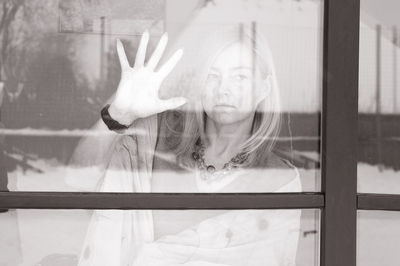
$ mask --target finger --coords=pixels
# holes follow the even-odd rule
[[[182,97],[176,97],[166,100],[161,100],[160,105],[161,111],[164,111],[174,109],[179,107],[183,105],[188,101],[186,98]]]
[[[129,63],[122,43],[119,38],[118,40],[117,38],[117,52],[119,60],[121,67],[121,69],[125,69],[129,67]]]
[[[179,49],[179,50],[175,52],[167,62],[159,69],[158,74],[160,75],[161,79],[164,79],[173,69],[182,57],[183,53],[183,49]]]
[[[166,47],[168,40],[168,34],[166,33],[164,33],[161,38],[158,44],[149,61],[148,62],[147,66],[151,69],[155,69],[161,58]]]
[[[140,41],[136,56],[135,61],[134,67],[143,67],[144,65],[145,58],[146,54],[147,46],[149,39],[149,34],[147,30],[146,30],[143,34]]]

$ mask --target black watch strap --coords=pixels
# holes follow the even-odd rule
[[[107,104],[101,111],[101,117],[103,121],[110,130],[117,131],[128,129],[129,127],[125,125],[120,124],[119,122],[113,119],[110,115],[108,110],[110,106],[110,104]]]

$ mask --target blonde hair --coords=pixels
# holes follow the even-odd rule
[[[171,78],[174,82],[169,82],[169,86],[174,86],[177,90],[174,94],[183,95],[191,101],[181,109],[175,111],[172,117],[165,114],[163,118],[167,132],[159,132],[167,136],[166,140],[177,155],[178,162],[186,164],[188,158],[190,158],[197,140],[206,141],[205,126],[206,116],[200,102],[200,93],[204,87],[209,68],[214,60],[224,48],[236,43],[250,44],[253,56],[253,66],[258,66],[264,78],[268,78],[269,86],[268,96],[258,104],[254,117],[251,135],[241,147],[241,151],[249,155],[249,165],[262,165],[273,148],[280,129],[281,118],[279,90],[271,51],[266,40],[256,32],[254,24],[248,26],[241,24],[234,26],[223,26],[211,32],[204,29],[200,30],[197,37],[200,41],[196,43],[197,47],[192,57],[187,56],[186,61],[181,63],[179,76],[175,75]],[[185,46],[185,55],[187,55],[186,48]]]

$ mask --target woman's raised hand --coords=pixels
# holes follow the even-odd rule
[[[145,58],[147,46],[149,39],[149,33],[146,31],[142,36],[137,53],[134,66],[130,66],[121,41],[117,39],[117,51],[121,67],[121,78],[113,101],[110,105],[109,112],[112,118],[121,124],[129,126],[137,119],[147,117],[167,110],[176,108],[186,103],[186,99],[182,97],[177,97],[164,100],[159,98],[159,90],[162,82],[173,69],[181,58],[183,53],[182,49],[177,50],[169,59],[169,60],[156,71],[155,70],[162,56],[168,41],[168,37],[166,32],[161,38],[154,52],[145,65]]]

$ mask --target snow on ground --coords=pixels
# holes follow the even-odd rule
[[[396,171],[390,168],[383,167],[380,170],[378,166],[371,165],[364,163],[359,163],[357,168],[358,172],[358,192],[363,193],[372,193],[395,194],[400,194],[400,171]]]
[[[13,191],[94,191],[94,188],[102,174],[102,172],[97,167],[77,168],[71,167],[61,164],[56,160],[26,158],[25,162],[35,168],[23,170],[20,166],[14,171],[8,173],[9,179],[9,189]],[[308,192],[320,190],[319,181],[319,169],[299,169],[300,174],[302,181],[303,190]],[[12,154],[14,155],[9,155],[16,159],[22,160],[22,156]],[[261,174],[265,174],[265,170],[260,170]]]
[[[76,187],[69,186],[67,182],[69,176],[79,177],[83,187],[94,187],[98,179],[102,175],[99,169],[95,167],[79,168],[74,168],[61,164],[57,160],[45,159],[29,159],[29,158],[24,161],[35,169],[23,169],[17,165],[17,169],[9,173],[8,172],[9,183],[8,190],[15,191],[79,191]],[[22,159],[22,156],[18,155],[8,155],[16,159]]]

